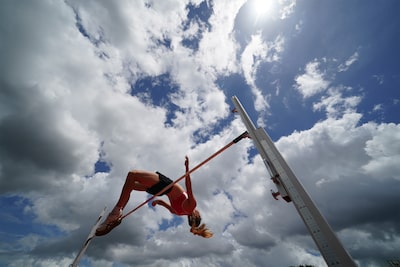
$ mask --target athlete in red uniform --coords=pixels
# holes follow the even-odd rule
[[[102,224],[97,228],[96,233],[97,236],[105,235],[118,225],[123,215],[122,211],[128,202],[132,190],[141,191],[145,191],[152,195],[156,194],[174,181],[170,179],[157,171],[156,173],[138,170],[134,170],[129,172],[122,190],[121,195],[115,207]],[[187,156],[185,161],[186,173],[185,180],[186,188],[186,192],[183,187],[176,183],[163,193],[162,195],[166,194],[168,196],[170,204],[169,204],[164,201],[159,199],[152,202],[152,206],[160,205],[168,209],[170,212],[179,216],[187,215],[189,224],[191,227],[191,232],[196,235],[199,235],[206,238],[212,237],[212,232],[207,229],[204,224],[200,225],[201,221],[201,217],[199,212],[196,208],[197,203],[193,194],[189,172],[189,161]]]

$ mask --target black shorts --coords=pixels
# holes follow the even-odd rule
[[[146,190],[146,192],[150,194],[155,195],[173,182],[171,179],[158,172],[156,172],[159,176],[159,182],[154,185]],[[170,193],[172,189],[172,185],[171,188],[170,188],[161,194],[162,195]]]

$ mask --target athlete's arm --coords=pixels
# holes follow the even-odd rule
[[[185,158],[185,163],[186,171],[185,180],[186,188],[188,196],[188,201],[187,199],[190,208],[193,209],[196,207],[197,203],[195,198],[193,194],[191,180],[189,170],[189,160],[187,156]]]
[[[157,199],[159,200],[156,200],[152,202],[152,206],[160,205],[164,207],[170,211],[171,213],[176,214],[175,210],[167,203],[165,201],[161,200]]]

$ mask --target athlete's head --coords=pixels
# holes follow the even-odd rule
[[[191,215],[188,215],[188,222],[190,227],[191,225],[191,230],[190,230],[194,235],[198,235],[203,237],[205,238],[209,238],[213,236],[213,234],[208,228],[207,229],[205,224],[201,224],[201,216],[198,210],[196,208],[192,213]]]
[[[192,213],[191,215],[188,215],[188,220],[189,226],[193,226],[198,227],[200,225],[201,221],[201,216],[198,210],[196,208]]]

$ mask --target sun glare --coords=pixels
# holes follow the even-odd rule
[[[276,0],[253,0],[253,9],[257,19],[271,15],[275,8],[275,4]]]

